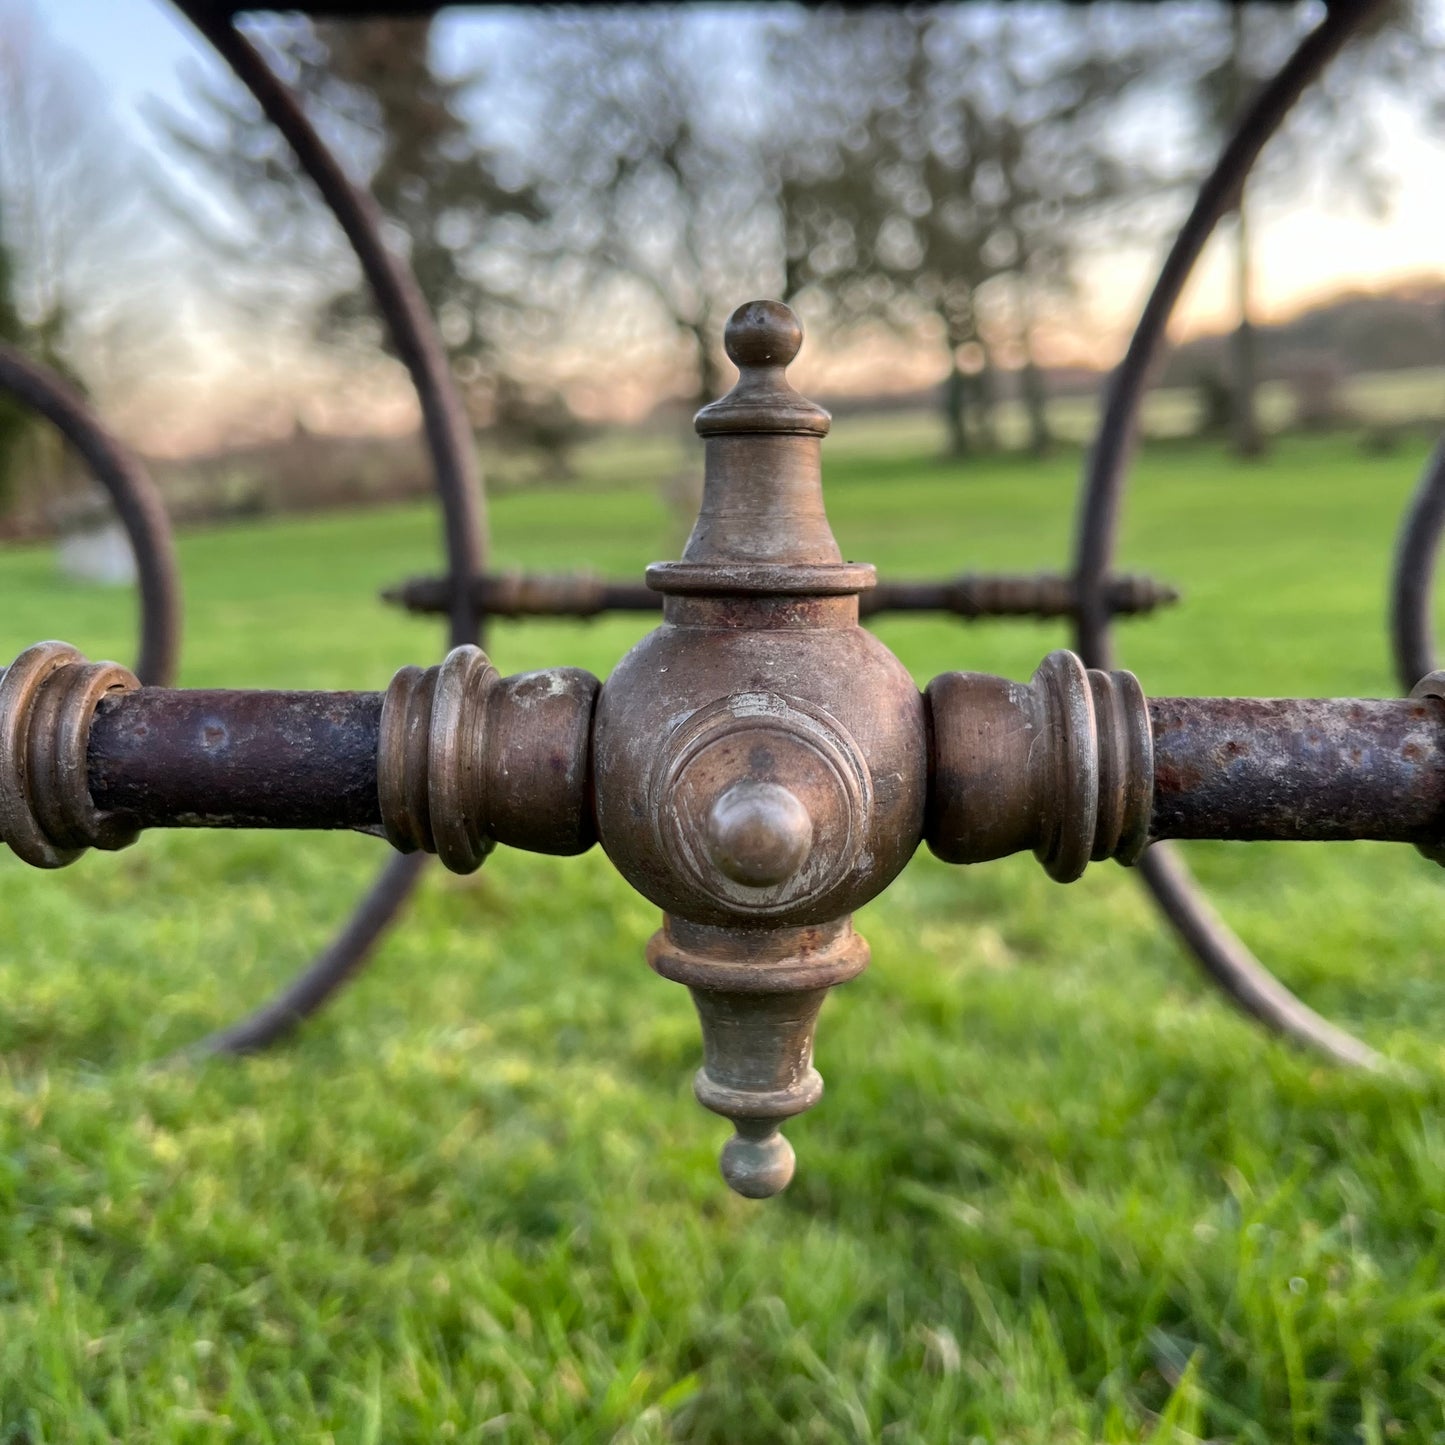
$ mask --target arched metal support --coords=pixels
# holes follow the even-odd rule
[[[1091,668],[1114,667],[1110,617],[1103,588],[1112,563],[1127,473],[1134,449],[1144,391],[1165,338],[1168,321],[1211,233],[1233,206],[1256,159],[1304,91],[1359,28],[1382,7],[1384,0],[1337,0],[1250,105],[1201,190],[1166,259],[1125,356],[1110,381],[1100,426],[1088,463],[1078,527],[1075,564],[1080,603],[1077,648]],[[1155,844],[1138,865],[1145,884],[1209,978],[1241,1010],[1273,1030],[1340,1063],[1373,1069],[1385,1065],[1381,1056],[1310,1009],[1269,972],[1208,904],[1182,859],[1168,845]]]
[[[137,458],[106,429],[78,393],[58,376],[12,347],[0,345],[0,388],[52,423],[85,462],[110,498],[131,545],[137,566],[141,613],[139,654],[134,673],[146,685],[170,685],[175,679],[181,635],[181,598],[173,540],[166,512],[156,488]]]
[[[428,861],[427,854],[414,854],[390,858],[342,929],[304,971],[243,1019],[204,1038],[181,1056],[236,1055],[260,1051],[284,1038],[325,1005],[334,994],[364,968],[399,911],[409,899]]]
[[[407,265],[383,241],[380,210],[368,192],[351,181],[311,124],[296,99],[228,18],[201,0],[176,0],[177,6],[245,84],[285,140],[335,216],[354,251],[417,394],[443,514],[448,569],[450,646],[477,641],[481,623],[472,594],[472,580],[481,572],[486,545],[482,482],[465,408],[453,382],[445,350],[419,286]],[[358,973],[415,888],[425,859],[408,857],[388,861],[347,924],[307,969],[251,1015],[192,1046],[191,1054],[233,1054],[258,1050],[284,1039]]]
[[[1406,693],[1436,667],[1433,622],[1434,573],[1441,537],[1445,529],[1445,437],[1433,452],[1407,510],[1397,543],[1391,589],[1390,631],[1396,676]]]

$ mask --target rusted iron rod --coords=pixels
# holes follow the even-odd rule
[[[1059,574],[963,574],[954,578],[931,581],[882,582],[859,597],[860,613],[865,616],[885,612],[944,612],[967,620],[1010,617],[1043,619],[1073,616],[1077,610],[1077,586],[1072,578]],[[1144,615],[1179,600],[1177,590],[1148,576],[1121,574],[1107,580],[1108,607],[1115,615]]]
[[[1154,794],[1151,835],[1156,838],[1205,838],[1229,840],[1314,840],[1367,839],[1424,843],[1445,837],[1445,708],[1431,699],[1367,700],[1157,698],[1149,701],[1154,743]]]
[[[608,611],[649,613],[661,611],[662,597],[643,583],[613,582],[585,573],[555,574],[495,573],[478,576],[472,582],[472,598],[487,615],[508,618],[555,616],[589,617]],[[432,614],[446,609],[447,578],[427,576],[410,579],[381,593],[384,600],[417,614]]]
[[[378,830],[377,751],[382,701],[381,693],[141,689],[100,703],[91,727],[88,749],[89,791],[98,808],[128,815],[143,826]]]
[[[1296,841],[1359,838],[1422,844],[1445,838],[1445,710],[1433,699],[1368,700],[1160,698],[1147,702],[1155,742],[1151,838]],[[88,745],[89,789],[98,809],[126,814],[142,826],[381,830],[376,786],[382,693],[183,691],[144,688],[106,698],[97,708]]]
[[[1397,678],[1403,688],[1411,688],[1435,666],[1434,593],[1436,564],[1445,527],[1445,437],[1436,446],[1408,507],[1396,545],[1391,591],[1390,631]]]
[[[886,612],[942,612],[968,620],[1001,617],[1057,618],[1076,615],[1078,591],[1073,579],[1063,575],[964,574],[953,578],[922,581],[881,582],[859,596],[860,613],[866,617]],[[477,577],[472,584],[472,600],[484,615],[508,618],[563,616],[586,618],[609,612],[658,612],[662,606],[662,595],[644,584],[610,581],[584,573],[564,574],[495,573]],[[1105,584],[1108,608],[1115,615],[1144,615],[1178,600],[1178,591],[1145,575],[1112,576]],[[384,599],[419,614],[445,613],[450,606],[450,580],[440,577],[417,577],[383,593]]]

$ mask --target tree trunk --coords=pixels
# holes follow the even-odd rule
[[[706,326],[701,322],[688,324],[688,331],[695,343],[698,387],[696,400],[697,406],[702,407],[719,398],[725,390],[723,371],[712,349]]]
[[[1053,450],[1054,440],[1049,423],[1047,385],[1045,375],[1036,362],[1033,347],[1034,313],[1026,261],[1016,271],[1014,279],[1018,321],[1018,339],[1023,358],[1020,380],[1021,394],[1026,416],[1029,436],[1028,447],[1030,454],[1041,458]]]
[[[1253,265],[1244,186],[1237,201],[1234,235],[1235,289],[1237,324],[1231,344],[1231,415],[1233,448],[1237,456],[1248,458],[1260,456],[1264,449],[1257,416],[1257,370],[1256,339],[1253,323]],[[1233,110],[1236,117],[1243,111],[1246,43],[1244,5],[1236,5],[1231,13]]]
[[[1257,415],[1257,356],[1256,337],[1252,317],[1252,258],[1244,199],[1241,195],[1235,226],[1235,279],[1238,322],[1231,343],[1232,373],[1232,425],[1234,450],[1240,457],[1256,457],[1262,454],[1264,446]]]
[[[976,431],[980,450],[991,453],[999,450],[996,423],[997,375],[990,350],[980,341],[983,352],[983,363],[977,374],[972,378],[976,402]]]
[[[1053,450],[1054,440],[1049,424],[1047,386],[1044,374],[1030,355],[1025,361],[1021,375],[1022,395],[1027,417],[1029,433],[1029,452],[1036,457],[1044,457]]]
[[[967,395],[968,379],[959,367],[956,352],[952,350],[950,371],[941,391],[942,406],[948,439],[947,456],[951,459],[960,459],[969,455],[970,449],[967,425]]]
[[[805,257],[788,254],[784,259],[784,268],[783,291],[780,299],[792,307],[795,298],[806,282],[808,274]]]

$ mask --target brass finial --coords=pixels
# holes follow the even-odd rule
[[[700,410],[694,422],[699,435],[706,437],[739,433],[795,434],[822,438],[828,434],[831,420],[829,413],[797,392],[787,380],[785,372],[801,348],[804,332],[797,315],[786,305],[779,301],[757,300],[743,304],[732,313],[724,332],[726,354],[739,369],[739,380],[726,396]]]
[[[728,354],[740,370],[737,383],[725,397],[698,412],[695,429],[706,439],[704,492],[699,514],[680,563],[655,564],[648,572],[648,584],[664,592],[735,596],[781,594],[846,597],[873,585],[875,577],[872,567],[845,564],[826,517],[822,490],[821,443],[830,428],[829,413],[794,390],[784,372],[801,347],[804,330],[794,313],[780,301],[748,301],[733,313],[724,332]]]

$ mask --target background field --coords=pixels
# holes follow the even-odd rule
[[[1381,846],[1193,847],[1189,854],[1237,926],[1305,997],[1424,1074],[1423,1085],[1350,1078],[1289,1051],[1239,1021],[1201,984],[1126,872],[1108,864],[1059,889],[1028,858],[957,871],[922,855],[861,921],[875,964],[826,1006],[818,1043],[828,1097],[791,1131],[801,1162],[791,1191],[765,1206],[729,1196],[714,1169],[725,1128],[690,1100],[699,1039],[686,992],[649,974],[641,952],[657,918],[596,853],[565,861],[501,853],[470,880],[431,873],[414,908],[363,980],[294,1044],[257,1060],[159,1072],[147,1064],[258,1000],[322,943],[381,860],[381,846],[361,837],[164,835],[51,876],[0,863],[0,1441],[1174,1440],[1363,1441],[1445,1439],[1445,1053],[1440,874],[1411,850]],[[1151,692],[1390,694],[1382,608],[1391,532],[1424,450],[1371,459],[1338,440],[1282,443],[1269,463],[1242,469],[1212,451],[1160,446],[1142,458],[1122,558],[1180,585],[1184,606],[1128,628],[1121,650]],[[437,558],[436,518],[419,507],[248,526],[184,537],[187,685],[380,687],[398,664],[434,657],[440,628],[381,608],[376,590]],[[828,444],[829,505],[844,549],[894,575],[1064,564],[1079,457],[950,468],[869,424]],[[678,521],[643,465],[602,468],[574,491],[508,494],[491,511],[499,562],[628,574],[676,548]],[[47,549],[0,555],[0,654],[58,635],[97,655],[132,655],[130,599],[61,584]],[[952,666],[1027,675],[1064,627],[893,620],[878,628],[921,680]],[[572,662],[605,674],[645,622],[500,625],[490,647],[503,671]]]

